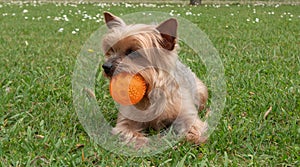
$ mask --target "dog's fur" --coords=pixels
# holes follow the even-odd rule
[[[199,119],[197,112],[204,109],[208,96],[208,92],[206,87],[196,76],[193,72],[179,61],[177,53],[177,20],[172,18],[157,26],[140,24],[130,25],[126,25],[123,20],[105,11],[104,16],[106,24],[109,30],[103,39],[103,51],[105,55],[105,62],[102,66],[106,77],[110,79],[119,72],[138,73],[145,79],[147,86],[147,90],[144,97],[139,103],[129,106],[120,106],[120,110],[115,128],[113,128],[112,133],[121,137],[124,142],[133,142],[136,147],[140,147],[147,143],[149,139],[141,132],[147,128],[152,128],[158,130],[172,125],[176,133],[185,135],[186,139],[196,144],[203,143],[206,139],[204,133],[207,129],[207,124]]]

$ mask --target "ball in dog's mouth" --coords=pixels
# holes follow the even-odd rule
[[[121,72],[123,73],[119,73],[111,78],[110,85],[110,93],[113,99],[118,103],[122,105],[132,105],[136,104],[140,101],[141,101],[146,92],[147,86],[145,81],[143,77],[139,74],[132,74],[125,72]]]

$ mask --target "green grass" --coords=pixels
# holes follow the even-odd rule
[[[77,6],[48,4],[41,5],[0,3],[0,160],[1,166],[104,166],[196,166],[300,166],[300,129],[299,125],[300,111],[300,6],[291,5],[269,6],[238,5],[214,7],[210,5],[197,7],[183,6],[161,6],[161,8],[147,7],[126,8],[122,5],[99,7],[92,4],[82,4]],[[118,15],[141,11],[155,11],[170,12],[171,10],[196,24],[206,33],[219,52],[225,68],[227,88],[227,101],[219,126],[210,137],[208,143],[199,147],[183,142],[161,154],[143,158],[122,156],[107,151],[91,141],[78,119],[72,103],[72,91],[71,78],[77,56],[84,43],[89,37],[104,21],[97,22],[97,13],[101,15],[103,11],[110,11]],[[55,21],[54,17],[62,17],[67,16],[70,21]],[[263,115],[271,106],[272,110],[265,120]],[[87,18],[83,21],[83,13],[96,18],[91,20]],[[197,63],[189,62],[191,68],[200,68]],[[189,52],[189,48],[183,47],[182,56]],[[190,11],[197,16],[185,14]],[[57,32],[61,28],[65,29],[61,32]],[[80,9],[81,14],[75,14]],[[107,90],[102,93],[107,95]]]

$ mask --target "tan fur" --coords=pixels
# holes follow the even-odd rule
[[[103,39],[103,51],[105,54],[105,63],[109,63],[113,65],[112,70],[108,71],[107,77],[111,78],[114,74],[121,72],[138,73],[143,76],[147,84],[147,90],[146,94],[140,102],[133,106],[121,106],[116,126],[111,133],[120,136],[123,141],[127,143],[134,143],[137,148],[142,146],[149,141],[142,132],[145,129],[150,127],[159,130],[172,125],[177,133],[185,135],[187,140],[197,144],[204,142],[206,138],[204,134],[207,128],[207,124],[199,119],[198,114],[198,109],[203,110],[205,106],[208,96],[207,88],[196,76],[193,72],[179,61],[176,49],[176,40],[177,20],[168,20],[158,26],[150,25],[127,25],[119,18],[109,13],[105,13],[105,19],[109,29],[108,33]]]

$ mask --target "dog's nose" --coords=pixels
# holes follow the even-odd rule
[[[110,74],[112,69],[113,64],[109,62],[107,62],[103,64],[102,67],[104,70],[106,74]]]

